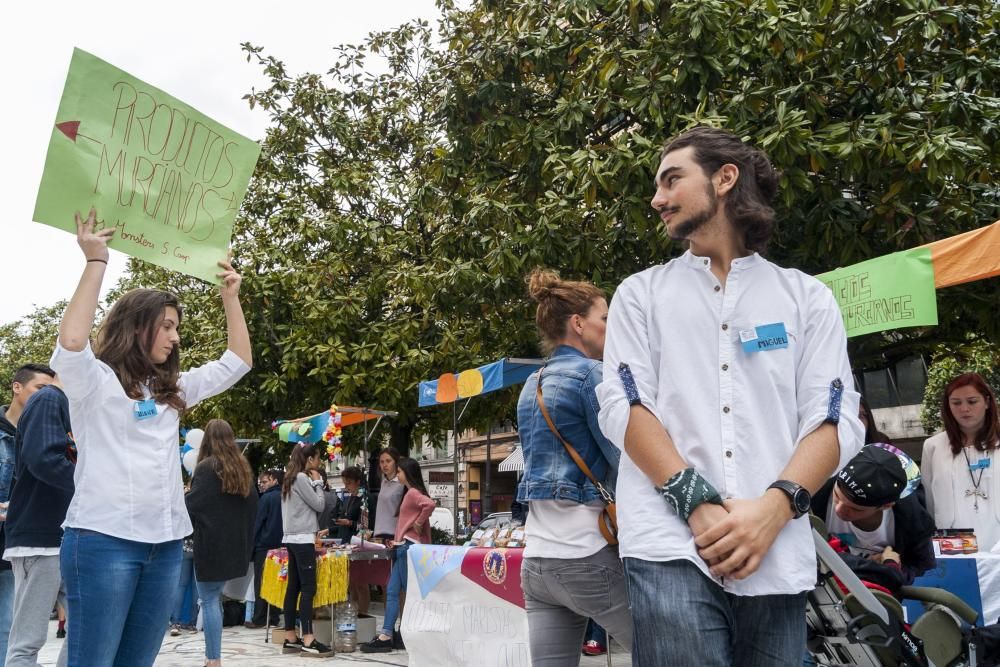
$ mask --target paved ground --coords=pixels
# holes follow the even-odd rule
[[[223,666],[258,667],[316,665],[318,659],[281,655],[280,646],[264,642],[264,631],[236,627],[224,629],[223,642]],[[156,667],[197,667],[204,664],[204,641],[201,633],[194,634],[184,631],[180,637],[166,636],[156,663]],[[321,664],[333,667],[343,667],[362,663],[376,665],[408,665],[408,658],[405,651],[394,651],[387,654],[342,654],[323,660]],[[55,665],[62,640],[55,639],[56,623],[51,622],[49,639],[40,656],[40,665],[47,667]],[[606,656],[596,657],[582,656],[581,667],[601,667],[607,665]],[[618,667],[631,667],[630,657],[619,649],[613,655],[613,666]]]

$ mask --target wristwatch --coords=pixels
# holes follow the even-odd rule
[[[774,488],[783,492],[789,497],[795,520],[809,512],[811,507],[811,495],[808,490],[796,483],[788,480],[778,480],[771,484],[768,488]]]

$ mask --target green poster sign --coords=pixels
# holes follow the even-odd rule
[[[33,220],[75,233],[74,211],[85,214],[93,204],[97,209],[99,228],[116,228],[110,246],[127,254],[217,284],[218,262],[227,256],[234,218],[242,203],[260,151],[258,144],[232,131],[175,98],[80,49],[75,48],[48,149],[45,166],[33,216]]]
[[[917,248],[880,257],[816,276],[832,290],[841,310],[848,337],[897,328],[936,325],[938,321],[933,267],[930,248]]]

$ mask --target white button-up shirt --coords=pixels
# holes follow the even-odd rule
[[[621,556],[653,561],[689,559],[711,577],[704,561],[698,556],[691,531],[623,449],[630,407],[619,373],[620,363],[629,365],[643,405],[659,418],[683,459],[709,481],[724,498],[757,498],[780,476],[800,441],[831,416],[832,383],[838,379],[843,383],[838,429],[841,467],[862,447],[863,435],[840,311],[830,290],[819,281],[796,270],[779,268],[756,254],[733,261],[724,290],[710,270],[710,260],[687,252],[681,257],[629,277],[618,287],[610,307],[605,348],[603,382],[598,388],[600,428],[622,451],[617,492]],[[739,595],[793,594],[814,588],[817,566],[807,517],[788,522],[763,560],[759,570],[745,580],[724,579],[724,590]],[[757,327],[782,323],[787,334],[787,347],[746,352],[742,340],[752,339]]]
[[[49,365],[57,372],[70,403],[70,414],[78,455],[74,477],[75,491],[63,526],[91,530],[115,537],[145,543],[160,543],[183,538],[193,531],[185,505],[179,453],[179,416],[175,408],[156,403],[156,416],[138,420],[135,413],[136,400],[128,397],[113,370],[95,356],[89,345],[80,352],[69,351],[58,344]],[[233,352],[227,350],[220,359],[179,375],[179,388],[188,408],[231,387],[249,371],[249,366]],[[144,398],[150,396],[144,387]]]

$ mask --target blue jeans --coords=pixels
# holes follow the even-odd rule
[[[4,667],[8,645],[10,629],[12,624],[12,617],[15,585],[13,571],[10,569],[0,570],[0,667]]]
[[[179,581],[182,556],[182,541],[178,540],[157,544],[149,544],[126,540],[87,530],[66,528],[59,557],[66,587],[69,625],[67,633],[69,667],[152,667],[167,628]]]
[[[196,599],[195,592],[187,590],[193,585],[193,553],[185,551],[183,555],[180,574],[180,578],[176,601],[170,620],[171,624],[195,626],[197,618],[197,613],[195,605]]]
[[[805,594],[752,596],[737,596],[729,593],[701,572],[696,565],[686,560],[655,562],[624,557],[631,610],[635,628],[632,651],[634,667],[685,667],[801,667],[806,638]]]
[[[221,646],[223,626],[223,617],[221,596],[225,581],[211,582],[196,581],[198,594],[201,604],[203,625],[206,649],[205,656],[207,660],[221,660]]]
[[[395,547],[391,572],[386,597],[385,614],[382,633],[392,638],[400,607],[399,602],[401,591],[405,591],[407,586],[407,553],[411,542],[404,540],[402,544]]]

